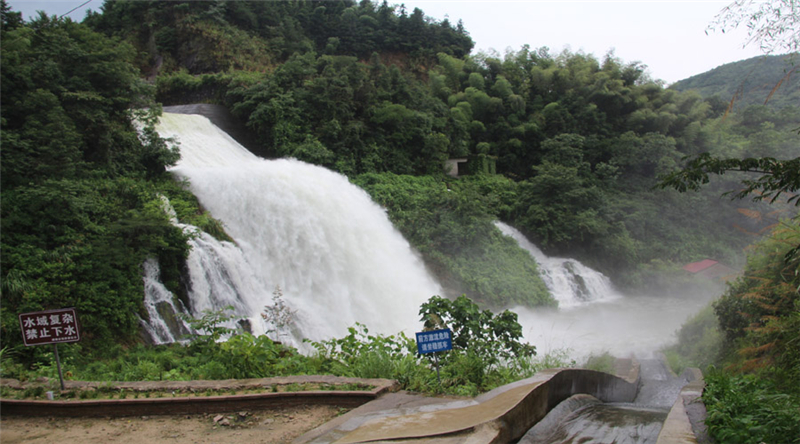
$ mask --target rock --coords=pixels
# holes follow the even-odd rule
[[[218,415],[214,417],[213,420],[214,423],[218,423],[224,419],[224,416],[222,415]]]

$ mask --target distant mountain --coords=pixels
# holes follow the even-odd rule
[[[679,91],[696,90],[704,97],[718,96],[724,102],[734,101],[734,110],[740,110],[750,105],[757,104],[761,105],[765,104],[776,109],[780,109],[789,106],[800,106],[800,58],[782,54],[781,56],[761,56],[723,65],[706,72],[675,83],[669,87]]]

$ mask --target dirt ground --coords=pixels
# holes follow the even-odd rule
[[[184,444],[262,443],[276,444],[289,443],[297,437],[345,412],[340,408],[328,406],[311,406],[291,409],[183,416],[160,416],[124,418],[33,418],[9,416],[0,418],[0,443],[7,444],[23,443],[40,444],[107,444],[151,444],[155,443]]]

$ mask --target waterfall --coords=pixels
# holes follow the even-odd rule
[[[568,308],[596,302],[613,300],[620,297],[613,287],[609,278],[599,272],[588,267],[573,259],[546,256],[537,246],[533,244],[520,232],[507,224],[500,222],[494,223],[504,235],[511,237],[517,241],[521,248],[529,252],[539,265],[541,277],[561,308]]]
[[[203,207],[222,223],[235,243],[221,242],[202,232],[191,240],[192,249],[189,259],[189,308],[192,314],[233,304],[237,315],[247,317],[254,334],[261,334],[273,329],[260,316],[265,306],[271,305],[273,293],[279,289],[289,310],[293,312],[293,324],[284,341],[298,346],[303,338],[315,340],[341,336],[357,322],[368,325],[372,331],[390,334],[417,329],[419,304],[442,291],[408,243],[392,225],[385,213],[364,191],[350,183],[346,177],[322,168],[291,159],[265,160],[255,156],[202,116],[165,113],[157,127],[161,136],[173,138],[180,143],[181,159],[171,171],[187,181]]]
[[[714,292],[654,296],[645,294],[623,295],[616,290],[606,276],[572,259],[547,257],[518,231],[504,223],[496,222],[496,226],[506,235],[515,239],[521,247],[529,252],[540,266],[540,273],[546,285],[560,305],[555,309],[518,306],[510,308],[518,314],[525,339],[536,346],[540,352],[563,352],[580,361],[592,354],[600,354],[607,352],[620,357],[634,354],[640,358],[651,357],[653,353],[674,340],[675,331],[692,315],[701,309],[715,296]]]
[[[181,340],[183,335],[189,333],[189,327],[175,315],[186,311],[178,301],[177,306],[174,296],[160,281],[160,270],[157,260],[150,258],[143,263],[143,277],[145,292],[144,306],[149,318],[149,322],[142,319],[140,323],[155,344],[171,343]]]

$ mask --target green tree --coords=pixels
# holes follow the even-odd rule
[[[506,310],[496,315],[488,310],[482,310],[468,298],[463,295],[452,301],[438,296],[433,296],[421,306],[419,314],[426,330],[448,328],[452,331],[453,350],[443,355],[444,371],[450,384],[454,384],[475,387],[479,392],[491,385],[491,376],[501,367],[514,367],[515,362],[528,362],[536,353],[535,347],[522,341],[522,328],[518,322],[516,313]]]
[[[600,216],[600,212],[603,207],[603,197],[602,192],[579,174],[579,168],[575,166],[566,166],[545,160],[541,165],[533,167],[536,175],[520,185],[516,219],[524,229],[532,233],[545,247],[562,246],[570,242],[574,242],[579,245],[605,233],[607,229],[607,225]]]
[[[101,168],[112,174],[139,174],[151,176],[163,175],[166,167],[178,160],[178,152],[166,145],[151,129],[159,109],[152,101],[152,89],[141,80],[131,64],[134,54],[130,46],[115,42],[72,20],[43,16],[4,35],[2,56],[3,133],[4,157],[8,156],[9,162],[3,162],[2,182],[4,186],[30,182],[33,177],[42,178],[46,172],[59,177],[71,177],[88,169]],[[135,114],[144,125],[143,137],[131,137],[135,132],[131,109],[148,109]]]
[[[734,192],[730,192],[734,198],[747,198],[751,197],[755,200],[768,199],[772,204],[783,194],[790,203],[800,206],[800,195],[794,193],[800,190],[800,157],[787,160],[780,160],[768,157],[762,158],[726,159],[717,158],[706,152],[690,159],[683,169],[664,175],[658,186],[662,188],[674,188],[682,192],[689,190],[696,191],[703,185],[709,183],[709,175],[721,175],[733,171],[749,173],[757,176],[753,179],[742,179],[744,188]]]
[[[17,28],[23,24],[22,14],[20,12],[16,12],[12,11],[5,0],[0,0],[0,26],[2,27],[2,31],[11,31]]]
[[[496,315],[488,310],[482,310],[466,296],[463,295],[452,301],[438,296],[433,296],[421,306],[419,313],[426,329],[449,328],[454,332],[452,340],[454,349],[474,353],[479,356],[490,366],[505,360],[533,357],[536,353],[535,347],[522,341],[522,327],[518,322],[516,313],[506,310]]]
[[[3,345],[16,349],[20,342],[16,313],[69,306],[78,308],[87,342],[104,346],[136,337],[142,305],[141,265],[146,258],[158,258],[165,284],[179,293],[179,272],[188,249],[182,229],[172,225],[164,211],[159,189],[178,188],[166,180],[166,167],[178,161],[178,150],[159,137],[153,128],[160,109],[153,100],[153,90],[140,77],[131,63],[135,56],[131,46],[112,40],[72,20],[41,15],[32,22],[3,28],[1,59],[2,119],[0,126],[3,154],[0,174],[2,183],[2,260],[0,278],[3,282],[2,336]],[[25,349],[26,359],[30,362],[38,352]]]

